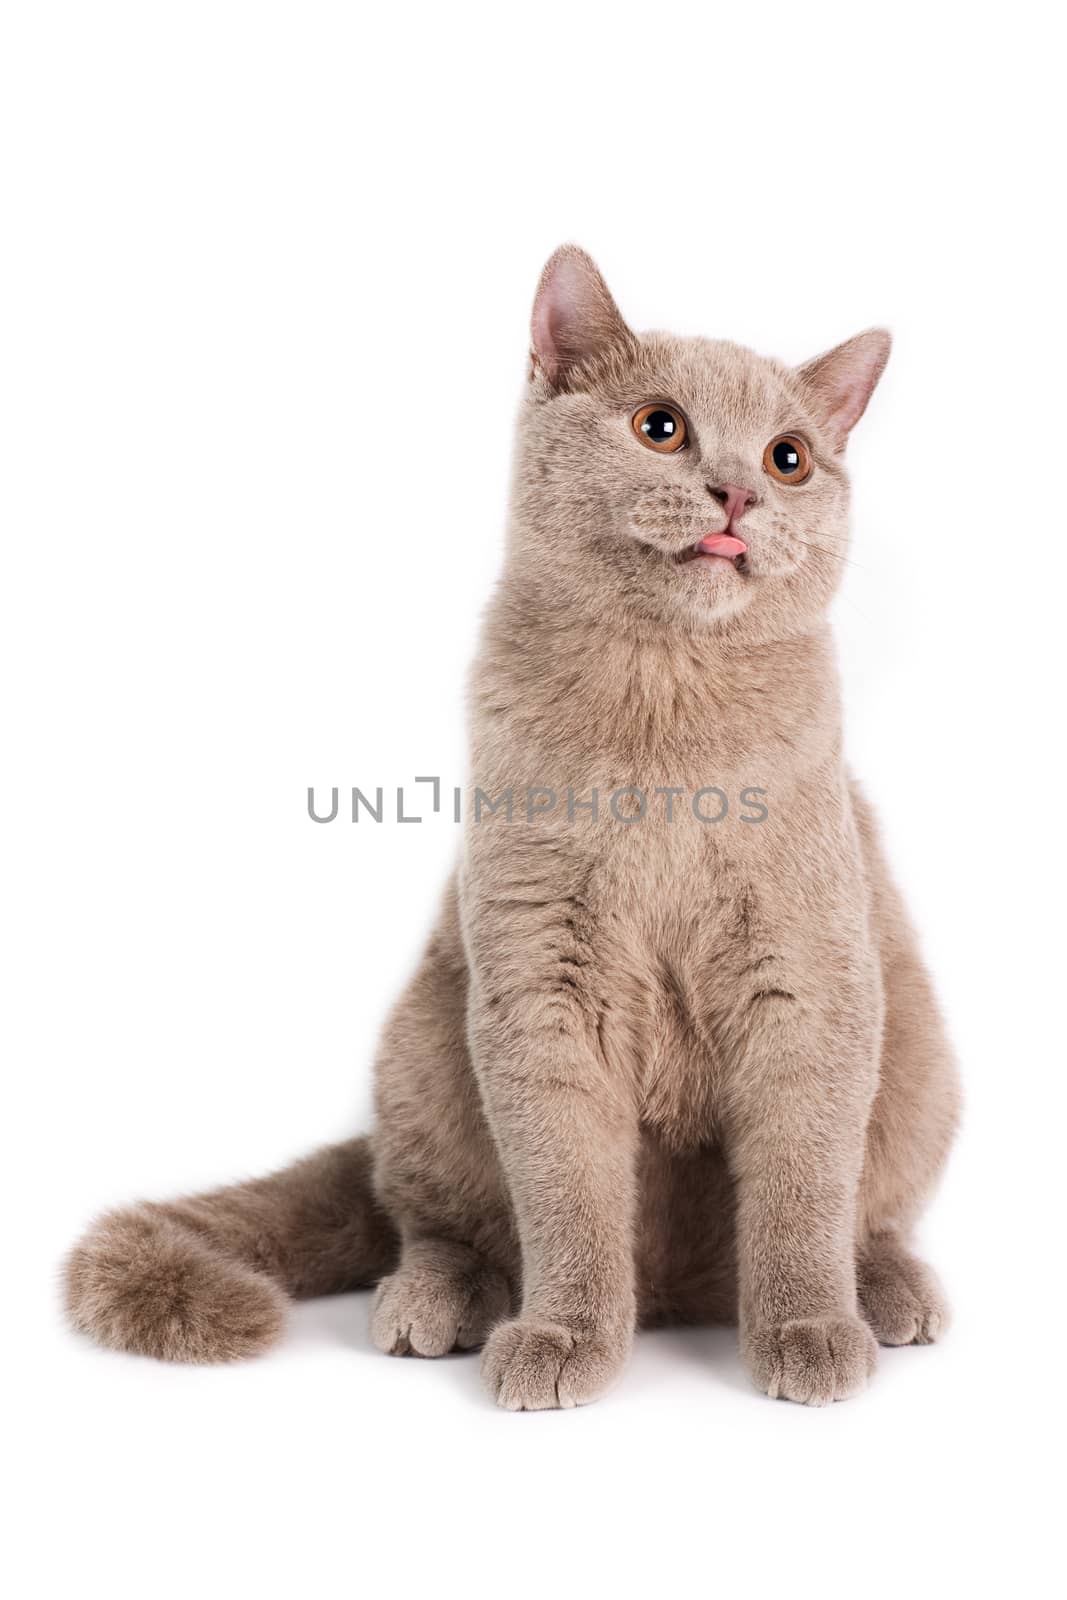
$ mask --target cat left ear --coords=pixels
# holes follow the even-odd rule
[[[836,451],[843,451],[850,431],[862,415],[888,360],[891,346],[891,335],[884,329],[872,329],[858,335],[798,368],[798,376],[809,394],[814,408],[825,424],[833,439]]]
[[[566,389],[572,369],[616,347],[627,350],[637,344],[634,336],[625,323],[594,261],[575,245],[565,245],[556,250],[544,268],[536,294],[531,323],[532,353],[532,377],[541,372],[554,390]]]

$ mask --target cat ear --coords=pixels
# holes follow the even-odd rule
[[[837,451],[843,450],[850,431],[862,415],[888,360],[891,344],[889,332],[883,329],[872,329],[858,335],[798,368],[798,375],[807,390],[814,408],[833,437]]]
[[[596,265],[584,251],[573,245],[563,245],[551,256],[542,273],[534,303],[531,326],[533,377],[540,371],[553,389],[566,388],[568,376],[574,367],[613,348],[631,349],[637,341],[626,325]]]

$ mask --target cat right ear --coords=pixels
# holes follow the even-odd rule
[[[632,351],[637,342],[624,321],[596,265],[584,251],[573,245],[563,245],[551,256],[542,273],[534,304],[531,326],[532,348],[531,379],[541,374],[553,391],[567,389],[568,379],[574,368],[615,348]]]

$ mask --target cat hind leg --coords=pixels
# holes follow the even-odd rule
[[[398,1269],[380,1283],[374,1298],[371,1319],[371,1335],[376,1347],[388,1354],[439,1357],[456,1350],[472,1350],[483,1344],[491,1328],[511,1311],[511,1293],[505,1277],[468,1246],[444,1239],[418,1239],[405,1245]]]
[[[892,1346],[933,1343],[946,1328],[948,1320],[947,1304],[933,1271],[907,1250],[893,1233],[870,1237],[859,1251],[857,1263],[857,1290],[862,1314],[880,1344]]]

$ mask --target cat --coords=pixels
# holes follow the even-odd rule
[[[637,1323],[736,1322],[750,1377],[766,1394],[818,1405],[864,1388],[881,1344],[932,1342],[947,1322],[935,1275],[911,1252],[910,1233],[944,1163],[958,1118],[957,1073],[906,913],[888,875],[871,809],[844,767],[836,671],[826,615],[847,551],[849,489],[842,455],[889,356],[889,335],[869,330],[795,370],[730,343],[631,332],[591,258],[565,245],[546,264],[534,302],[529,380],[520,415],[505,568],[488,611],[470,685],[471,789],[493,797],[534,785],[561,798],[525,816],[495,804],[467,814],[461,858],[420,965],[387,1024],[376,1065],[376,1130],[263,1179],[168,1203],[144,1203],[103,1216],[73,1250],[64,1275],[71,1321],[109,1347],[200,1363],[259,1353],[279,1335],[289,1299],[374,1285],[371,1336],[381,1351],[430,1357],[479,1346],[491,1396],[513,1411],[591,1402],[622,1373]],[[748,786],[763,796],[755,818],[698,797]]]

